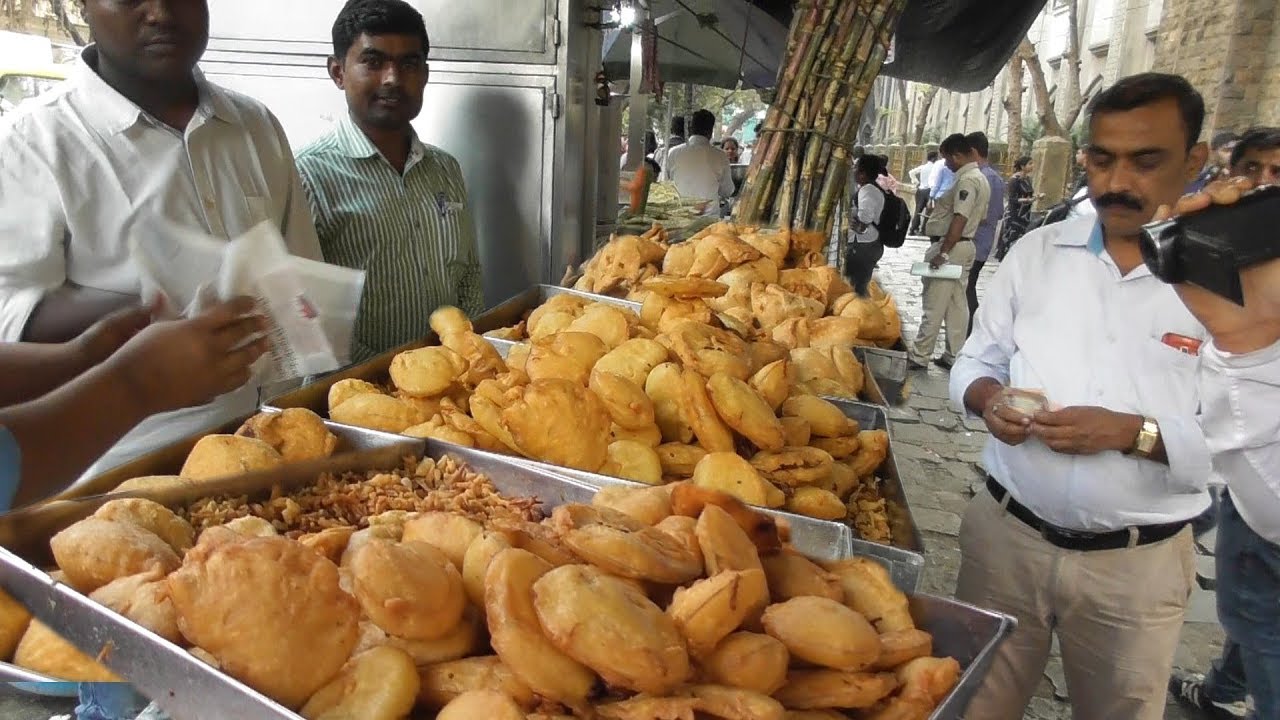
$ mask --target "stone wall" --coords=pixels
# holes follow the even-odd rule
[[[1280,124],[1280,13],[1276,0],[1166,0],[1161,28],[1157,41],[1155,70],[1178,73],[1188,78],[1205,96],[1208,110],[1204,137],[1219,129],[1242,129],[1252,124]]]

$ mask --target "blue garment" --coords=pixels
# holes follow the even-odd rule
[[[996,228],[1004,212],[1004,204],[1005,184],[1003,179],[997,171],[989,165],[981,165],[981,172],[987,180],[991,191],[987,213],[981,222],[973,238],[976,254],[974,259],[978,262],[985,262],[989,257],[995,241]]]
[[[137,693],[131,685],[123,683],[96,682],[98,683],[80,683],[79,687],[80,703],[75,710],[77,720],[133,720],[148,706],[148,700]]]
[[[944,164],[940,168],[934,180],[934,184],[930,195],[931,199],[935,201],[947,192],[954,184],[956,176],[954,172]]]
[[[1251,529],[1241,516],[1229,492],[1222,499],[1215,557],[1219,619],[1228,637],[1239,646],[1248,692],[1254,701],[1256,718],[1280,718],[1280,601],[1280,546],[1267,541]]]
[[[12,507],[12,503],[18,489],[21,467],[21,453],[16,441],[6,428],[0,425],[0,512],[8,511]]]
[[[1213,702],[1227,705],[1245,701],[1247,694],[1247,686],[1241,649],[1239,645],[1228,638],[1224,643],[1221,656],[1213,661],[1211,670],[1206,675],[1203,685],[1204,697]]]

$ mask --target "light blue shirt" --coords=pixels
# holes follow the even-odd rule
[[[21,467],[21,453],[16,441],[6,428],[0,425],[0,512],[6,512],[11,508],[13,500],[17,493]]]
[[[944,163],[934,176],[930,198],[936,200],[944,194],[954,185],[956,174]]]

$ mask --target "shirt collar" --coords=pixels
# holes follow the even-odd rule
[[[700,145],[705,146],[710,145],[710,140],[704,136],[696,135],[692,135],[686,142],[687,145],[694,146]]]
[[[335,132],[338,150],[350,158],[355,159],[382,158],[381,153],[364,132],[359,128],[348,113],[339,122]],[[411,143],[409,156],[406,164],[405,173],[425,156],[425,146],[420,140],[411,127]]]
[[[84,47],[72,73],[73,81],[84,90],[93,106],[94,114],[110,134],[117,134],[131,127],[144,118],[157,122],[141,108],[103,80],[96,70],[98,55],[96,44]],[[192,69],[199,95],[199,104],[196,111],[196,116],[213,117],[231,124],[241,124],[241,115],[224,91],[206,80],[199,69]]]
[[[961,167],[955,174],[957,177],[964,174],[975,171],[980,172],[980,165],[976,162],[969,162]]]
[[[1053,240],[1054,244],[1058,246],[1083,248],[1095,257],[1110,266],[1114,267],[1114,262],[1106,251],[1104,234],[1100,219],[1094,221],[1088,234],[1076,231],[1076,227],[1071,226],[1081,224],[1078,219],[1065,221],[1056,225],[1061,230]],[[1132,280],[1151,275],[1149,268],[1144,264],[1139,266],[1121,279]]]

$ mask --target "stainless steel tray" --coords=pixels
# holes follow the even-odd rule
[[[111,498],[93,497],[59,502],[0,516],[0,538],[7,547],[0,549],[0,586],[79,648],[94,656],[102,655],[102,661],[177,720],[219,720],[230,716],[269,720],[299,720],[297,714],[195,658],[186,651],[52,579],[40,569],[51,535],[89,514]],[[432,457],[453,454],[490,477],[498,490],[507,494],[539,497],[545,510],[566,502],[588,502],[597,488],[553,472],[489,453],[436,442],[397,441],[391,445],[267,472],[217,480],[197,487],[182,487],[140,494],[173,507],[211,494],[266,494],[274,484],[289,489],[310,483],[320,472],[393,467],[399,462],[407,444]],[[935,653],[955,657],[965,669],[959,685],[932,716],[932,720],[957,720],[988,668],[997,645],[1014,627],[1013,619],[948,599],[911,593],[912,611],[918,626],[934,635]],[[898,550],[849,540],[851,550],[884,560]],[[631,484],[606,478],[607,484]]]
[[[177,475],[191,450],[200,439],[211,434],[233,434],[250,416],[246,416],[235,421],[211,430],[198,433],[147,453],[125,464],[112,469],[57,496],[55,500],[72,499],[104,494],[112,491],[122,483],[133,478],[158,475]],[[325,424],[338,439],[337,453],[356,451],[411,440],[403,436],[341,424],[326,420]],[[262,412],[276,412],[271,408],[266,408]]]
[[[896,585],[906,591],[915,591],[918,587],[924,565],[924,557],[917,552],[858,539],[851,527],[843,523],[821,520],[783,511],[755,507],[754,509],[783,521],[790,527],[792,545],[805,555],[822,560],[837,560],[853,556],[869,556],[880,560],[889,570]],[[620,486],[629,487],[646,487],[643,483],[539,462],[522,458],[510,458],[510,461],[527,465],[544,471],[563,475],[593,488]]]
[[[879,395],[878,399],[868,386],[867,396],[873,403],[888,406],[900,404],[905,398],[905,388],[908,370],[907,352],[903,351],[868,347],[854,347],[855,355],[868,371],[870,380],[875,383]]]
[[[915,522],[909,506],[896,460],[893,442],[893,433],[888,420],[886,409],[880,406],[837,398],[827,397],[826,399],[836,405],[849,417],[857,421],[864,430],[886,430],[889,435],[889,445],[886,459],[877,474],[883,480],[882,493],[885,499],[888,518],[894,546],[922,553],[924,549],[923,539]]]

